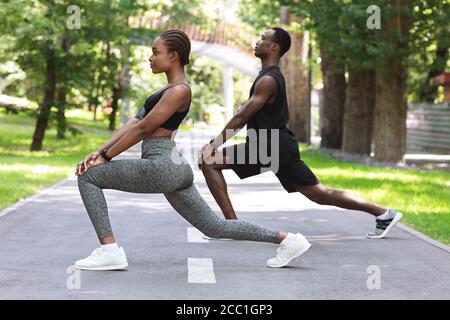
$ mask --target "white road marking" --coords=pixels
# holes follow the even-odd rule
[[[216,281],[213,269],[213,263],[212,259],[206,258],[188,258],[187,262],[188,266],[188,283],[216,283]]]

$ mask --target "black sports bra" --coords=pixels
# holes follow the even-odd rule
[[[174,84],[166,87],[149,96],[146,100],[143,108],[137,113],[135,117],[142,120],[152,109],[159,101],[163,95],[166,90],[176,85],[181,84],[185,85],[190,89],[188,85],[184,83],[178,83],[178,84]],[[179,112],[175,112],[167,121],[160,125],[160,127],[173,131],[176,130],[189,111],[191,101],[191,97],[188,106],[186,110]]]

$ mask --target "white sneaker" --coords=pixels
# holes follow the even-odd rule
[[[105,252],[100,248],[95,249],[91,254],[91,255],[84,259],[75,262],[75,268],[85,270],[121,270],[126,269],[128,265],[126,255],[122,247],[120,247],[118,251],[112,253],[110,252]]]
[[[274,258],[267,260],[267,267],[278,268],[286,266],[290,262],[304,253],[312,246],[305,237],[297,232],[295,241],[288,244],[280,244],[280,246],[277,250],[277,254]]]

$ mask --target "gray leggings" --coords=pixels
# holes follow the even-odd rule
[[[174,209],[196,228],[209,237],[278,243],[279,232],[259,227],[243,221],[233,220],[226,220],[218,217],[200,195],[193,183],[193,173],[190,166],[177,149],[174,141],[169,138],[152,138],[143,140],[142,147],[142,159],[134,159],[113,160],[103,165],[95,166],[77,178],[80,194],[98,237],[101,238],[113,235],[108,215],[107,205],[102,189],[113,189],[127,192],[140,193],[163,193]]]

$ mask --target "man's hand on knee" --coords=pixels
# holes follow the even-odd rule
[[[203,169],[206,166],[214,163],[215,148],[210,145],[211,144],[208,144],[204,145],[199,153],[199,157],[198,162],[199,169]]]

